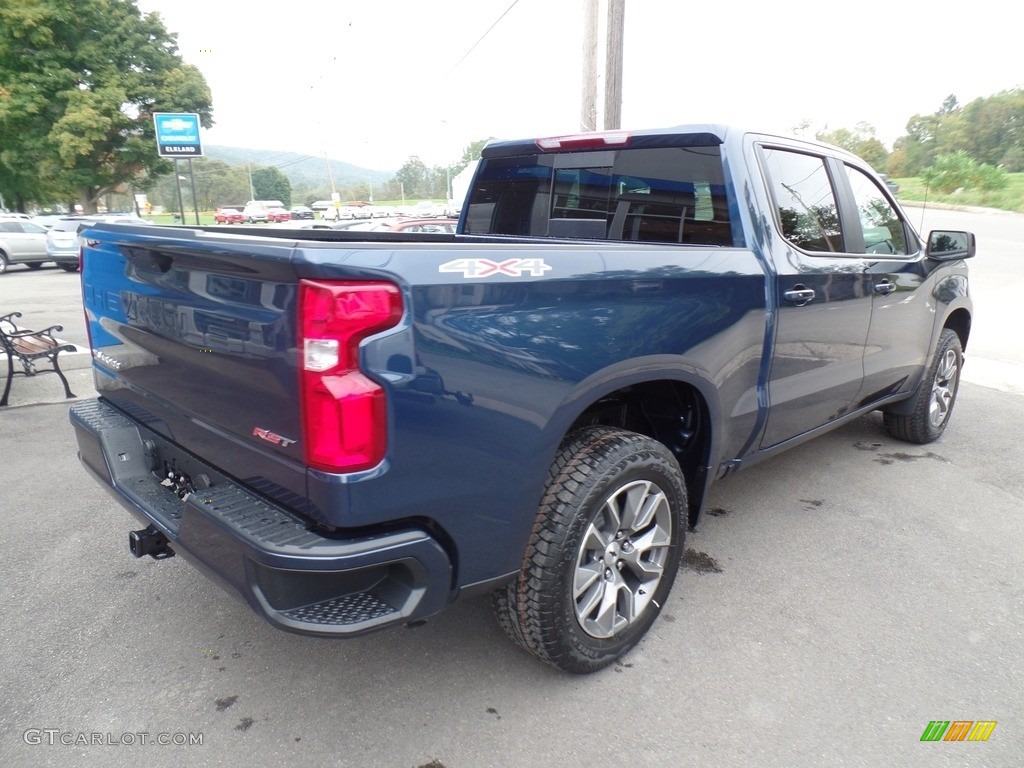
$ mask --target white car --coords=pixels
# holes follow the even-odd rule
[[[283,202],[276,200],[250,200],[246,205],[243,211],[243,215],[248,223],[263,222],[267,222],[270,218],[270,213],[271,209],[283,209]]]
[[[38,269],[44,261],[53,260],[47,253],[47,240],[46,229],[24,217],[3,215],[0,219],[0,273],[5,272],[11,263],[25,263],[29,268]]]
[[[445,215],[444,206],[440,206],[429,200],[425,200],[419,202],[414,205],[409,214],[413,218],[430,218],[441,217]]]

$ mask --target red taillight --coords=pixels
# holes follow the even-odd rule
[[[565,149],[597,149],[607,147],[625,146],[629,144],[631,137],[630,133],[623,131],[597,132],[537,139],[535,143],[539,149],[546,151]]]
[[[371,468],[383,459],[386,447],[386,403],[384,390],[358,369],[358,345],[368,336],[396,325],[402,316],[401,295],[396,285],[384,282],[353,282],[301,280],[299,300],[300,328],[299,344],[303,431],[306,461],[309,466],[329,472],[350,472]]]

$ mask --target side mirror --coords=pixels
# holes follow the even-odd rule
[[[926,255],[930,258],[941,261],[956,260],[971,258],[975,255],[976,247],[975,237],[973,233],[964,231],[956,231],[934,230],[929,233]]]

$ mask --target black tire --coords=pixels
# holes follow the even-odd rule
[[[57,265],[63,270],[70,273],[77,272],[79,271],[79,265],[76,263],[61,263]]]
[[[637,644],[662,610],[676,576],[684,546],[687,511],[685,484],[677,460],[664,445],[643,435],[606,427],[588,427],[569,436],[554,460],[518,578],[494,594],[494,608],[499,623],[512,640],[551,666],[570,673],[591,673],[610,665]]]
[[[941,332],[934,358],[912,399],[913,409],[909,414],[884,413],[884,426],[891,437],[904,441],[920,444],[927,444],[939,438],[947,427],[956,399],[963,362],[962,346],[958,335],[948,327]]]
[[[0,274],[6,273],[9,263],[6,254],[0,251]]]
[[[38,270],[43,266],[42,262],[27,262],[26,265],[29,269],[34,270]]]

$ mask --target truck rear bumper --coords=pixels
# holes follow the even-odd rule
[[[296,516],[252,492],[102,400],[78,402],[70,411],[82,463],[137,519],[165,534],[170,546],[240,597],[275,626],[297,633],[320,636],[350,636],[432,615],[444,607],[451,592],[451,562],[442,547],[425,531],[411,527],[344,538],[330,538],[310,529]],[[190,479],[196,490],[183,498],[160,483],[169,466]]]

